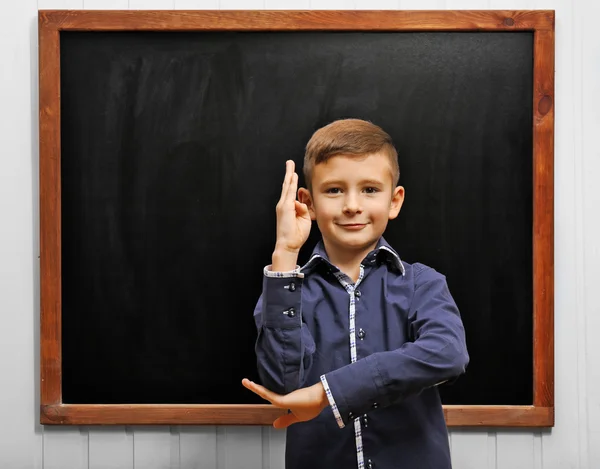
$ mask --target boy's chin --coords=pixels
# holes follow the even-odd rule
[[[335,236],[329,237],[329,243],[333,244],[343,249],[354,250],[361,250],[369,247],[377,243],[379,237],[375,237],[371,234],[368,235],[364,233],[350,233],[348,234],[344,234],[340,236]]]

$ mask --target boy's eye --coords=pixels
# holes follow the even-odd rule
[[[368,193],[374,193],[378,192],[378,189],[374,187],[367,187],[366,189],[365,187],[365,192]]]
[[[341,190],[338,188],[330,188],[326,190],[326,193],[332,194],[336,194],[340,193]]]

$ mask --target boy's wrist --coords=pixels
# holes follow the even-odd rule
[[[272,256],[272,263],[271,270],[277,272],[284,272],[291,271],[296,269],[299,251],[293,250],[286,248],[276,246]]]
[[[327,397],[325,389],[321,381],[320,381],[315,385],[319,387],[318,388],[320,395],[320,406],[321,410],[325,409],[329,404],[329,401]]]

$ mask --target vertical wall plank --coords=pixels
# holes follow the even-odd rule
[[[2,4],[5,22],[0,33],[0,102],[3,110],[0,114],[0,133],[2,144],[0,152],[0,369],[2,373],[0,391],[0,399],[5,403],[0,430],[0,468],[42,468],[42,428],[39,423],[39,260],[38,184],[37,119],[37,0],[12,0]]]
[[[578,448],[580,467],[591,468],[600,463],[600,436],[598,432],[598,371],[593,369],[594,361],[598,367],[598,354],[600,348],[596,333],[591,329],[597,321],[598,313],[598,303],[593,298],[598,278],[590,278],[586,263],[597,261],[597,245],[594,249],[596,255],[588,256],[590,236],[587,232],[590,205],[584,201],[590,190],[594,191],[596,200],[598,196],[598,185],[594,189],[589,185],[591,181],[585,176],[592,167],[589,160],[594,147],[585,142],[597,134],[598,118],[593,118],[592,109],[587,102],[593,87],[591,81],[600,79],[600,69],[591,70],[587,60],[597,60],[591,53],[595,47],[589,41],[598,40],[598,30],[591,20],[591,15],[597,14],[597,5],[589,1],[573,5],[573,44],[574,68],[577,72],[574,82],[576,86],[575,101],[575,111],[579,111],[574,115],[575,139],[574,147],[576,168],[575,175],[575,183],[577,190],[576,202],[573,208],[576,212],[576,240],[578,248],[576,259],[577,271],[577,309],[579,338],[578,351],[580,376],[579,377],[579,444]],[[590,321],[592,315],[596,316],[596,321]],[[592,77],[585,77],[586,73],[592,73]]]
[[[46,426],[44,432],[43,461],[43,469],[88,469],[88,432],[86,427],[74,427]]]
[[[543,459],[542,436],[542,431],[536,431],[534,435],[533,451],[534,457],[534,464],[531,469],[543,469]]]
[[[496,432],[488,432],[488,447],[487,451],[488,455],[488,462],[487,469],[497,469],[497,436]]]
[[[583,211],[582,215],[583,251],[585,259],[583,275],[584,289],[583,310],[587,321],[585,347],[586,362],[584,370],[587,380],[585,388],[581,390],[587,398],[582,409],[587,408],[588,424],[588,439],[587,456],[589,467],[598,467],[600,460],[600,351],[598,336],[600,329],[600,303],[598,299],[598,287],[600,283],[600,209],[600,191],[598,183],[600,176],[600,148],[597,137],[600,124],[599,98],[600,94],[600,33],[597,20],[600,14],[600,6],[597,1],[586,1],[584,10],[582,2],[575,2],[583,15],[580,28],[583,33],[582,50],[582,79],[580,83],[582,92],[581,134],[582,150],[582,181]]]
[[[89,430],[89,469],[133,469],[133,430],[126,431],[125,427],[91,427]]]
[[[534,466],[534,451],[533,430],[517,431],[504,430],[497,433],[496,441],[497,447],[497,469],[532,469]]]
[[[452,464],[456,469],[496,469],[494,468],[488,468],[488,433],[485,431],[474,431],[473,430],[453,430],[451,434]]]
[[[180,432],[180,469],[217,469],[217,430],[215,426],[182,426]]]
[[[217,437],[217,450],[218,456],[217,469],[260,469],[263,467],[262,452],[262,441],[261,428],[256,426],[223,426],[218,428]]]
[[[133,440],[134,456],[134,469],[163,469],[171,467],[171,434],[168,426],[149,427],[141,426],[134,428]]]
[[[263,439],[268,439],[268,449],[269,447],[268,455],[264,455],[263,460],[263,467],[266,469],[284,469],[285,465],[285,453],[286,431],[276,429],[271,426],[264,429],[263,434]]]

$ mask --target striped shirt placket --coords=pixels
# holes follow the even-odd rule
[[[350,348],[351,362],[353,363],[357,361],[355,326],[356,300],[355,292],[357,288],[364,276],[364,268],[361,263],[359,276],[355,285],[347,275],[340,271],[333,274],[348,293],[350,297],[349,314],[349,330]],[[357,454],[358,469],[364,469],[364,459],[360,419],[359,417],[354,420],[355,437]]]

